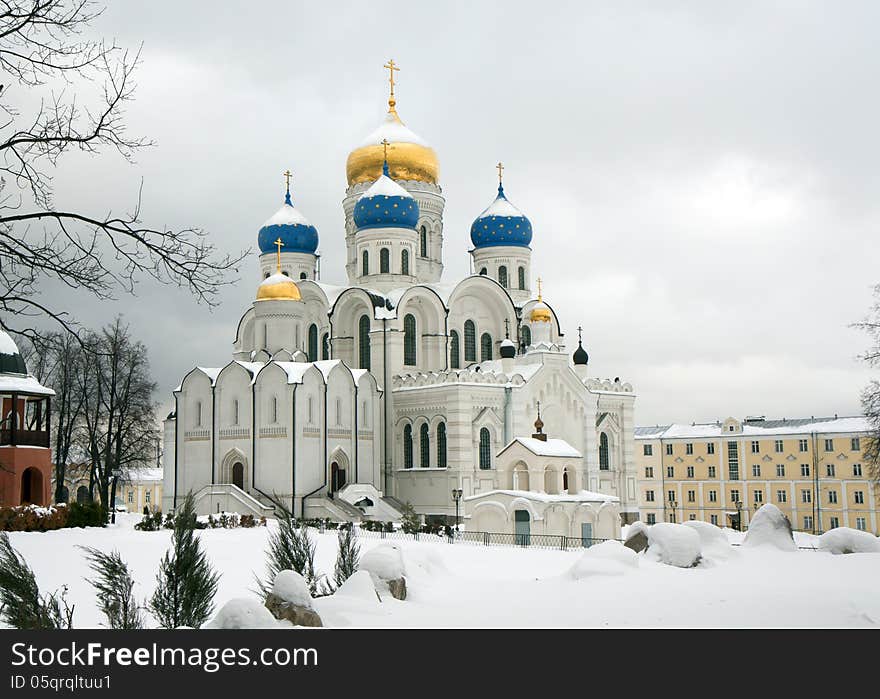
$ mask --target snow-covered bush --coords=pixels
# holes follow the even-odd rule
[[[383,581],[395,580],[405,576],[405,566],[401,548],[396,544],[380,544],[361,556],[359,569],[368,571],[374,578]]]
[[[277,574],[272,587],[272,594],[284,601],[301,607],[312,608],[312,596],[307,582],[303,576],[295,571],[291,570],[283,570]]]
[[[648,528],[648,547],[644,554],[647,559],[678,567],[687,568],[697,565],[701,558],[701,541],[700,536],[695,529],[680,524],[666,523],[657,523]]]
[[[638,556],[636,552],[615,540],[609,540],[586,549],[579,559],[568,572],[569,577],[579,580],[598,575],[622,575],[638,567]]]
[[[750,523],[745,537],[742,543],[743,547],[767,546],[776,548],[783,551],[796,551],[797,547],[793,539],[790,521],[780,509],[771,503],[767,503],[757,510]]]
[[[213,620],[207,624],[205,628],[220,629],[254,629],[277,628],[279,623],[266,607],[256,600],[249,598],[237,598],[229,601],[221,608]]]
[[[867,553],[875,553],[880,552],[880,539],[868,532],[844,527],[839,527],[826,532],[819,537],[819,549],[834,554]]]
[[[338,547],[337,558],[334,571],[334,578],[335,588],[341,585],[359,568],[360,547],[357,541],[353,525],[350,524],[341,526],[338,535]]]
[[[274,500],[278,528],[269,534],[269,548],[267,552],[267,575],[265,580],[256,579],[263,598],[267,596],[277,575],[283,570],[294,570],[304,577],[313,596],[318,593],[318,577],[314,563],[316,544],[309,535],[307,526],[297,521],[288,507],[279,500]]]

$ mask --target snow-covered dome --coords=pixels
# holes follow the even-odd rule
[[[281,239],[283,252],[290,252],[314,254],[318,245],[318,233],[316,229],[292,204],[289,189],[285,196],[285,203],[272,217],[265,222],[258,235],[258,244],[262,254],[276,252],[276,240]]]
[[[353,219],[358,230],[374,228],[404,228],[415,229],[419,219],[419,207],[412,195],[390,177],[388,164],[385,160],[381,176],[365,191],[356,204],[353,213]]]
[[[471,231],[471,238],[473,245],[477,248],[481,248],[493,246],[513,246],[528,247],[532,238],[532,227],[529,219],[506,198],[502,185],[499,184],[497,197],[488,208],[483,211],[472,224]]]
[[[0,329],[0,373],[5,374],[16,374],[27,375],[28,371],[24,360],[16,344],[6,332]]]
[[[500,355],[502,359],[511,359],[515,357],[516,351],[516,346],[509,338],[505,338],[500,344]]]
[[[268,300],[280,300],[301,301],[301,295],[296,283],[286,275],[279,271],[277,272],[263,280],[258,289],[257,296],[257,301]]]

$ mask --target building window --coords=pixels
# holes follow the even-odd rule
[[[413,467],[413,451],[412,428],[408,423],[404,428],[403,438],[404,458],[404,469],[410,469]]]
[[[775,440],[774,446],[776,454],[777,453],[782,453],[784,447],[783,440]]]
[[[196,427],[201,427],[202,423],[202,402],[197,400],[196,405]]]
[[[826,473],[827,477],[835,477],[835,465],[833,464],[826,464]]]
[[[860,451],[860,438],[856,437],[855,438],[851,438],[851,451]]]
[[[390,273],[390,252],[388,248],[382,248],[380,251],[380,274],[386,274]]]
[[[665,448],[666,454],[667,455],[673,455],[673,445],[671,444],[666,444]]]
[[[667,478],[673,478],[674,476],[674,467],[672,466],[667,466],[666,470],[666,474]]]
[[[491,335],[487,333],[483,333],[481,336],[481,361],[490,361],[493,357],[493,345]]]
[[[787,492],[784,490],[778,490],[777,493],[777,501],[780,503],[786,503],[787,501]]]
[[[835,516],[831,516],[833,517],[830,517],[830,529],[834,529],[839,527],[839,518]]]
[[[151,492],[150,490],[146,490],[144,494],[145,501],[146,505],[151,503]]]
[[[714,442],[711,442],[707,443],[707,454],[710,455],[714,455],[715,453],[715,446]]]
[[[676,498],[675,497],[675,490],[668,490],[667,494],[667,498],[669,502],[675,502]]]
[[[271,406],[272,424],[277,424],[278,420],[278,402],[277,397],[273,396]],[[338,411],[338,400],[337,402],[337,413]],[[337,424],[339,424],[339,421],[337,417]]]
[[[330,360],[330,355],[329,334],[325,333],[322,337],[322,360]]]
[[[437,427],[437,468],[447,468],[447,450],[446,427],[445,422],[440,422]]]
[[[854,500],[855,504],[864,504],[864,492],[860,490],[854,492]]]
[[[647,515],[647,524],[652,525],[656,523],[656,516],[654,513],[650,513],[648,514]]]
[[[314,362],[318,360],[318,330],[316,324],[310,324],[308,332],[308,358],[309,362]]]
[[[828,502],[831,504],[837,504],[838,500],[838,495],[837,491],[832,490],[828,490]]]
[[[369,253],[366,249],[362,253],[362,276],[369,276]]]
[[[688,455],[692,455],[693,453],[693,443],[686,443],[686,454]]]
[[[709,466],[708,469],[708,477],[711,478],[716,478],[716,467],[714,466]]]
[[[691,512],[688,516],[688,518],[690,521],[694,521],[696,519],[696,515],[692,513]]]
[[[801,464],[801,473],[802,477],[809,477],[810,475],[810,468],[808,464]]]
[[[827,452],[832,452],[833,450],[833,439],[825,439],[824,442],[824,450]]]
[[[522,342],[525,347],[532,345],[531,338],[531,332],[529,326],[521,326],[521,332]]]
[[[428,257],[427,231],[425,226],[420,226],[420,253],[421,257],[426,258]]]
[[[238,399],[233,399],[233,425],[239,425],[240,414],[239,409],[239,403]]]
[[[645,477],[648,478],[653,478],[653,467],[645,467]]]
[[[401,274],[407,276],[410,274],[409,267],[409,252],[406,248],[401,251]]]
[[[407,314],[404,318],[404,364],[408,366],[412,366],[416,365],[416,322],[413,314]]]
[[[860,464],[854,464],[853,467],[853,476],[857,477],[861,477],[862,475],[862,465]]]
[[[358,327],[359,367],[363,369],[370,370],[371,366],[370,324],[370,318],[365,314],[360,317]]]
[[[862,531],[866,531],[866,517],[856,517],[856,529]]]
[[[718,526],[718,516],[715,514],[711,514],[710,517],[710,523],[716,526]]]
[[[804,524],[804,530],[812,530],[813,526],[813,517],[811,516],[804,516],[803,520]]]
[[[519,290],[526,290],[525,269],[522,265],[518,269],[518,286]]]
[[[785,475],[785,466],[782,464],[777,464],[776,467],[776,476],[779,477],[784,477]]]
[[[694,467],[692,466],[687,466],[687,477],[689,478],[693,478],[694,476]]]
[[[609,443],[607,435],[604,431],[600,433],[599,454],[599,466],[600,470],[609,470],[610,466],[609,459]]]
[[[508,286],[508,275],[506,266],[503,265],[499,267],[498,274],[498,279],[499,283],[502,287],[507,288]]]
[[[687,498],[688,502],[695,502],[695,491],[693,490],[688,490],[687,493]]]
[[[310,395],[307,402],[307,409],[308,423],[313,425],[313,399]]]
[[[804,439],[800,439],[799,442],[799,451],[805,454],[808,450],[808,440]]]
[[[754,491],[753,496],[754,494],[754,501],[757,505],[763,502],[763,491],[759,489]]]
[[[737,489],[732,489],[730,492],[730,498],[733,503],[739,502],[740,498],[739,490]]]
[[[713,502],[717,502],[717,491],[715,490],[709,490],[708,493],[709,501],[715,503]]]
[[[452,330],[450,334],[450,367],[454,369],[460,368],[460,343],[458,331]]]
[[[430,465],[429,460],[430,456],[429,433],[429,427],[427,423],[423,423],[420,427],[420,468],[428,468]]]
[[[479,275],[484,276],[488,275],[487,274],[487,269],[484,267],[480,269],[479,274]]]
[[[644,444],[646,445],[643,445],[643,454],[646,456],[652,456],[652,445],[648,444]]]
[[[134,495],[133,491],[128,491],[128,503],[131,504],[134,502]]]
[[[669,514],[669,522],[674,524],[677,520],[676,519],[676,513],[673,509]]]
[[[480,469],[485,470],[490,469],[491,465],[491,453],[490,434],[488,429],[484,427],[480,429],[479,438],[479,465]]]
[[[761,475],[761,466],[758,464],[753,464],[752,469],[753,477],[760,477]]]
[[[309,277],[308,276],[305,272],[301,272],[300,275],[300,280],[305,280]]]
[[[731,440],[728,444],[728,456],[729,478],[731,480],[739,480],[738,459],[738,444]]]
[[[653,490],[650,490],[646,491],[646,501],[650,502],[654,502],[655,500],[655,494]]]
[[[802,503],[812,503],[812,491],[805,489],[802,490]]]
[[[476,362],[476,335],[475,324],[470,320],[466,320],[464,324],[464,346],[465,362]]]
[[[751,443],[751,452],[756,454],[761,452],[760,451],[760,445],[759,441],[755,440],[754,439]]]

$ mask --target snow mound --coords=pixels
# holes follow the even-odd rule
[[[365,570],[358,570],[353,574],[336,590],[335,595],[347,596],[367,601],[376,602],[380,601],[374,585],[373,580],[369,572]]]
[[[702,562],[705,564],[712,559],[726,560],[735,554],[724,530],[710,523],[694,520],[689,520],[681,524],[696,531],[700,539]]]
[[[648,547],[645,553],[646,559],[682,568],[694,567],[701,560],[701,538],[695,529],[680,524],[666,523],[659,523],[651,526],[648,530]]]
[[[834,554],[865,553],[875,553],[880,552],[880,538],[874,536],[868,532],[844,527],[839,527],[826,532],[819,537],[819,549]]]
[[[645,549],[648,541],[648,528],[642,521],[636,521],[627,527],[623,536],[626,547],[637,553]]]
[[[790,521],[775,505],[768,503],[757,510],[750,523],[745,537],[742,543],[743,547],[770,546],[785,551],[797,551],[797,546],[793,539]]]
[[[308,585],[302,575],[292,570],[285,570],[278,573],[275,579],[272,590],[273,594],[285,601],[295,605],[312,609],[312,599]]]
[[[236,598],[227,602],[219,611],[213,620],[208,624],[206,628],[219,629],[253,629],[278,628],[278,623],[271,613],[257,600],[249,598]]]
[[[368,572],[375,578],[381,581],[395,580],[405,576],[405,566],[401,548],[396,544],[381,544],[363,554],[360,559],[359,568]]]
[[[638,557],[636,553],[616,540],[609,540],[586,549],[579,559],[568,572],[569,576],[575,580],[580,580],[599,575],[621,575],[638,567]]]

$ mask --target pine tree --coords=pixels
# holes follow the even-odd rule
[[[353,524],[348,524],[347,526],[343,525],[338,532],[338,552],[334,571],[335,583],[337,587],[341,586],[358,568],[359,562],[360,548],[355,535]]]
[[[57,592],[45,596],[41,595],[33,572],[24,559],[12,546],[6,533],[0,531],[0,618],[13,629],[72,629],[73,608],[66,603],[66,585],[59,596]]]
[[[306,581],[314,597],[318,592],[318,582],[314,564],[316,544],[311,540],[306,527],[298,522],[284,503],[277,499],[273,499],[275,506],[278,525],[278,529],[270,533],[267,557],[267,576],[264,581],[256,580],[260,593],[265,598],[272,589],[275,577],[283,570],[293,570],[301,574]]]
[[[98,591],[98,605],[107,620],[108,627],[112,629],[143,629],[143,619],[140,607],[135,600],[133,593],[134,582],[130,570],[117,551],[108,554],[94,548],[82,547],[86,553],[90,567],[97,575],[96,579],[87,581]]]
[[[420,516],[415,511],[411,503],[407,502],[404,506],[402,513],[402,528],[405,533],[412,534],[417,533],[420,528]]]
[[[149,603],[150,610],[163,628],[176,628],[182,626],[198,628],[207,621],[214,609],[213,599],[217,589],[219,576],[208,560],[195,534],[196,520],[193,496],[189,493],[174,518],[172,545],[163,558],[157,578],[157,587]]]

